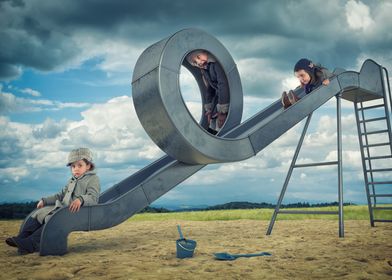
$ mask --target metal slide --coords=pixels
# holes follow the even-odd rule
[[[41,241],[40,255],[61,255],[67,253],[67,235],[73,231],[88,231],[109,228],[119,224],[147,206],[186,179],[204,167],[206,165],[191,165],[180,162],[167,156],[165,156],[107,190],[100,196],[99,204],[95,206],[82,207],[80,211],[73,214],[69,212],[67,208],[62,209],[55,214],[45,226]],[[256,153],[260,151],[279,137],[311,113],[337,94],[343,93],[342,97],[350,100],[359,99],[371,99],[382,98],[382,92],[379,87],[381,77],[377,75],[380,66],[373,61],[369,60],[364,63],[360,73],[348,71],[340,74],[332,80],[328,87],[322,87],[303,97],[299,102],[284,111],[281,104],[277,101],[248,120],[222,136],[228,138],[235,138],[247,136],[251,141]],[[368,79],[371,75],[375,79]],[[361,80],[365,81],[364,85]]]
[[[177,160],[169,156],[165,156],[122,181],[101,194],[98,205],[82,207],[78,213],[70,213],[67,208],[60,209],[45,225],[41,236],[40,255],[64,255],[67,251],[67,237],[71,231],[87,231],[104,229],[112,227],[121,223],[153,202],[205,166],[207,164],[188,164]],[[356,100],[382,98],[383,94],[381,84],[381,67],[372,60],[367,60],[363,65],[360,72],[346,71],[339,74],[332,79],[329,86],[322,86],[310,94],[303,96],[299,102],[284,110],[279,100],[275,102],[246,121],[223,133],[220,138],[233,140],[246,138],[251,144],[254,154],[256,154],[337,94],[342,94],[343,98],[356,102]],[[297,93],[302,96],[302,92]],[[30,218],[30,214],[25,221]]]

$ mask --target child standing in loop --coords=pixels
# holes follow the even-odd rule
[[[204,84],[206,87],[204,99],[205,100],[204,109],[204,113],[207,118],[209,127],[206,129],[212,134],[217,134],[225,123],[229,108],[229,90],[227,80],[224,72],[220,64],[205,50],[196,50],[187,55],[186,60],[193,66],[200,68]]]
[[[30,220],[28,219],[21,232],[16,236],[7,238],[6,243],[10,246],[18,248],[18,254],[26,254],[39,251],[40,242],[43,226],[59,208],[68,207],[70,212],[74,213],[79,211],[82,206],[97,205],[100,191],[100,184],[99,179],[94,171],[95,165],[94,165],[91,151],[87,148],[79,148],[71,151],[68,157],[68,161],[67,166],[70,166],[72,176],[65,187],[57,194],[43,198],[38,202],[37,206],[38,210],[33,213]]]
[[[303,88],[306,94],[310,93],[312,91],[318,87],[322,85],[329,86],[329,79],[334,75],[327,69],[318,64],[314,64],[313,62],[306,58],[302,58],[295,64],[294,69],[294,73],[300,82],[300,86],[297,88]],[[298,96],[293,92],[295,91],[291,90],[287,93],[285,90],[282,94],[281,102],[285,109],[287,108],[299,100]]]

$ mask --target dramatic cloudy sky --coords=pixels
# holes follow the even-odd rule
[[[245,95],[244,120],[279,98],[281,91],[297,85],[292,70],[294,64],[300,57],[308,57],[323,64],[331,69],[339,67],[358,71],[365,58],[372,58],[392,71],[392,2],[387,0],[275,1],[185,1],[181,0],[107,1],[0,0],[0,202],[9,201],[34,200],[57,191],[64,185],[70,173],[65,166],[67,154],[73,147],[86,146],[93,150],[104,190],[163,155],[145,133],[135,114],[130,83],[134,65],[139,55],[145,48],[183,28],[197,27],[215,36],[225,45],[238,65]],[[210,166],[192,177],[157,201],[155,205],[208,205],[233,201],[275,202],[282,185],[302,127],[300,123],[255,157],[243,162]],[[320,202],[337,200],[336,167],[295,170],[285,202],[303,201]],[[336,159],[335,103],[334,99],[315,114],[300,157],[300,162],[327,161]],[[343,105],[344,153],[344,183],[346,201],[365,203],[365,194],[352,104],[345,101]],[[199,94],[191,77],[185,70],[180,79],[184,98],[196,116],[200,115]]]

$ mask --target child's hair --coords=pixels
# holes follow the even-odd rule
[[[294,67],[294,72],[296,72],[300,70],[304,70],[305,71],[309,74],[313,74],[314,70],[314,65],[312,61],[308,59],[304,58],[303,58],[299,60],[298,61]]]
[[[82,160],[86,163],[86,165],[90,164],[90,168],[89,171],[91,171],[95,169],[95,164],[94,163],[89,161],[85,159]]]

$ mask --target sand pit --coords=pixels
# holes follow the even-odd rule
[[[171,220],[155,222],[147,221],[128,221],[111,229],[92,232],[77,232],[70,235],[68,243],[69,253],[63,256],[54,256],[40,257],[37,253],[25,256],[18,256],[15,249],[8,246],[3,242],[5,238],[17,232],[21,221],[0,221],[1,240],[0,253],[0,279],[7,279],[392,279],[392,224],[378,224],[376,228],[371,228],[368,221],[345,221],[345,238],[338,238],[337,221],[317,220],[293,221],[278,221],[271,236],[264,235],[269,221],[244,220],[196,222]],[[178,237],[176,223],[182,224],[184,235],[198,242],[194,258],[181,260],[175,258],[175,241]],[[273,254],[269,257],[240,258],[234,261],[218,261],[213,259],[213,253],[224,251],[232,253],[251,253],[267,251]]]

